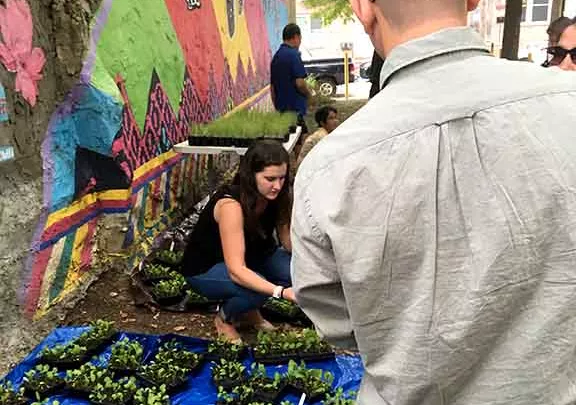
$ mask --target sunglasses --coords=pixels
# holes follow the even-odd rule
[[[559,46],[553,46],[555,47],[550,47],[546,49],[548,54],[548,58],[545,64],[547,66],[555,66],[559,65],[563,62],[567,55],[570,55],[572,62],[576,64],[576,48],[569,50],[563,48]]]

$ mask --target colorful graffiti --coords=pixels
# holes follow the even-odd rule
[[[107,216],[118,216],[127,223],[123,247],[128,247],[143,237],[153,235],[168,225],[174,212],[192,185],[206,170],[209,159],[202,156],[182,156],[171,151],[173,145],[186,139],[191,123],[210,121],[237,108],[268,108],[270,104],[268,87],[269,65],[272,53],[279,44],[279,38],[271,38],[270,33],[277,35],[288,21],[287,5],[284,0],[212,0],[192,1],[176,0],[127,2],[119,0],[104,0],[94,20],[90,48],[85,60],[80,81],[53,115],[43,144],[45,212],[39,223],[32,245],[33,253],[28,260],[22,294],[28,314],[40,316],[90,278],[90,270],[98,238],[99,223]]]
[[[5,41],[0,43],[0,61],[8,71],[16,73],[15,88],[31,106],[35,106],[38,91],[37,83],[42,77],[41,73],[45,62],[45,55],[41,48],[33,47],[32,41],[33,35],[33,28],[32,15],[28,3],[24,0],[7,0],[5,6],[0,8],[0,25],[2,37]]]
[[[0,122],[8,121],[9,117],[8,116],[7,102],[4,88],[0,83]]]

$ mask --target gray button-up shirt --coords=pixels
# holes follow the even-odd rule
[[[321,334],[335,344],[359,348],[366,371],[359,397],[359,405],[574,404],[576,393],[576,75],[523,62],[510,62],[491,57],[476,33],[466,28],[453,28],[404,44],[392,50],[382,70],[383,91],[314,148],[301,166],[296,179],[292,231],[293,256],[292,269],[296,297]]]

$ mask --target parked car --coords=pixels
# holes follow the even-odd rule
[[[337,86],[345,83],[344,76],[344,62],[343,58],[330,58],[328,59],[324,59],[304,60],[303,62],[309,76],[311,76],[315,78],[318,84],[318,92],[324,96],[334,96],[337,90]],[[350,57],[349,59],[349,82],[351,83],[355,81],[355,66]]]

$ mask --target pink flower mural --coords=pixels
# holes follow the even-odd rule
[[[31,12],[28,3],[24,0],[7,0],[5,7],[0,7],[0,30],[4,42],[0,42],[0,61],[8,71],[16,73],[15,90],[21,93],[24,98],[31,106],[35,105],[38,92],[37,83],[42,77],[41,72],[45,62],[45,55],[41,48],[33,47],[32,39],[33,35],[33,25]]]

